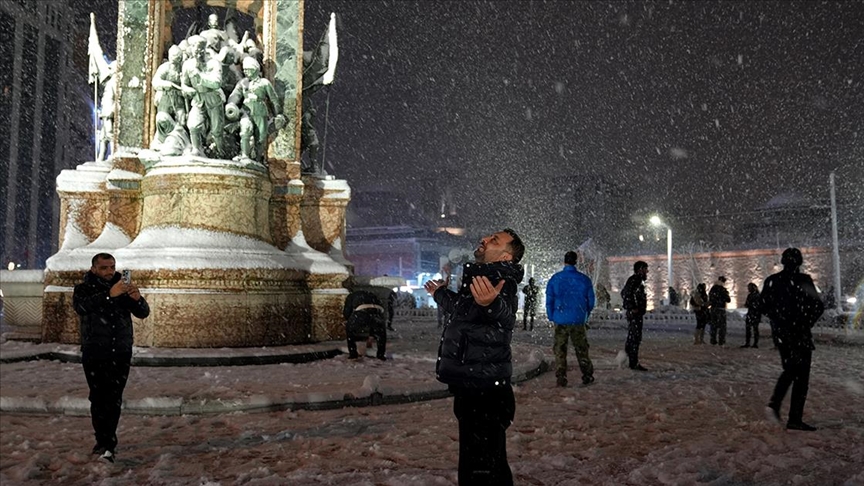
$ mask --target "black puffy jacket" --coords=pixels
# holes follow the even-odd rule
[[[458,294],[442,286],[434,293],[434,300],[450,316],[442,334],[436,367],[437,380],[452,386],[464,388],[487,388],[510,385],[512,373],[512,357],[510,344],[515,323],[518,303],[518,285],[522,280],[524,273],[521,265],[505,262],[493,262],[484,264],[468,263],[464,265],[461,285]],[[494,286],[502,280],[506,281],[500,293],[490,305],[485,307],[476,304],[470,290],[470,282],[477,276],[486,276]]]
[[[780,272],[770,276],[765,280],[761,294],[761,309],[771,322],[773,336],[778,346],[782,346],[794,349],[815,349],[812,337],[811,329],[821,316],[824,310],[824,305],[817,292],[811,277],[806,274],[797,272],[791,269],[785,269]]]
[[[131,314],[142,320],[149,316],[150,310],[146,300],[142,297],[137,301],[125,294],[115,297],[109,297],[110,288],[121,279],[121,274],[116,271],[111,281],[104,280],[89,271],[84,278],[84,282],[75,286],[73,296],[73,305],[76,312],[81,316],[80,321],[81,346],[82,354],[94,357],[131,353],[133,342],[133,330]]]

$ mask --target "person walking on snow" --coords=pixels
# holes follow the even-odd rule
[[[781,256],[782,271],[770,276],[765,280],[761,296],[761,308],[771,322],[772,332],[780,354],[783,371],[778,379],[766,410],[769,419],[779,424],[781,404],[791,384],[792,387],[791,401],[786,428],[790,430],[815,431],[817,428],[803,422],[803,411],[808,392],[812,353],[815,348],[812,336],[811,329],[821,316],[824,310],[824,305],[810,276],[800,272],[800,267],[803,262],[802,254],[798,248],[787,248]]]
[[[567,387],[567,342],[572,342],[582,375],[583,384],[588,385],[594,382],[593,365],[589,355],[589,346],[587,338],[587,322],[595,304],[595,295],[590,278],[577,270],[575,266],[578,256],[576,252],[568,251],[564,257],[564,268],[550,279],[546,288],[546,310],[549,320],[555,324],[553,351],[555,355],[557,386]]]

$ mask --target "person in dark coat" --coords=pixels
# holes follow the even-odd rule
[[[670,286],[667,290],[668,291],[669,301],[668,305],[671,306],[676,306],[676,308],[679,304],[679,296],[677,292],[674,288]]]
[[[786,428],[792,430],[815,431],[816,428],[803,422],[803,411],[808,392],[812,353],[815,348],[812,336],[811,329],[824,311],[824,305],[810,276],[800,272],[800,267],[803,262],[802,254],[798,248],[787,248],[781,256],[782,271],[770,276],[765,280],[761,296],[761,308],[770,321],[774,338],[780,354],[783,371],[778,379],[766,410],[770,419],[779,423],[781,404],[791,384],[792,387],[791,401]]]
[[[437,379],[448,386],[454,397],[454,413],[459,424],[459,450],[458,483],[463,486],[505,486],[514,484],[507,458],[505,432],[515,417],[515,400],[511,384],[512,374],[511,342],[518,306],[518,286],[524,273],[520,262],[524,253],[524,245],[518,235],[509,228],[482,238],[474,253],[475,261],[464,264],[462,280],[458,292],[447,289],[443,280],[428,281],[424,288],[451,317],[443,330],[436,367]]]
[[[757,285],[752,282],[748,284],[748,294],[745,305],[747,312],[745,319],[745,344],[740,347],[745,348],[751,347],[750,342],[752,332],[753,340],[752,348],[758,348],[759,332],[758,328],[761,318],[761,309],[760,311],[761,297]]]
[[[376,357],[381,360],[386,360],[386,331],[388,313],[377,296],[370,291],[362,290],[354,290],[346,298],[343,308],[343,316],[346,321],[346,334],[350,360],[359,358],[356,341],[367,341],[367,348],[371,345],[370,340],[374,339],[376,343]]]
[[[528,319],[530,315],[530,330],[533,330],[533,325],[536,313],[537,303],[539,288],[536,286],[534,278],[529,278],[528,284],[521,290],[525,295],[523,310],[523,330],[528,330]]]
[[[705,283],[699,283],[690,300],[690,304],[696,318],[696,327],[694,335],[694,345],[704,344],[704,338],[705,328],[710,319],[708,296]]]
[[[131,364],[133,341],[133,326],[131,316],[143,319],[149,316],[150,308],[137,287],[130,282],[126,282],[117,271],[114,256],[106,253],[99,253],[92,258],[90,270],[85,274],[83,283],[76,285],[73,292],[73,307],[80,317],[82,363],[88,385],[91,417],[96,443],[92,451],[108,461],[114,462],[118,442],[116,432],[121,413],[122,397],[127,381]]]
[[[641,371],[648,371],[639,361],[638,353],[642,338],[643,318],[647,308],[647,298],[644,286],[648,272],[648,264],[643,261],[636,261],[634,265],[634,274],[628,278],[621,293],[628,323],[628,332],[625,347],[630,369]]]
[[[710,316],[710,344],[724,346],[725,342],[727,328],[726,315],[726,304],[732,301],[728,291],[725,287],[726,278],[721,275],[711,288],[709,292]]]

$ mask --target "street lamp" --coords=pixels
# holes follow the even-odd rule
[[[667,229],[667,265],[668,283],[668,287],[672,287],[673,278],[672,257],[672,231],[670,226],[662,221],[659,216],[655,215],[650,217],[650,223],[655,226],[665,226]],[[670,303],[671,301],[671,295],[669,295]]]

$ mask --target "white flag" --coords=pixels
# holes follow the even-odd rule
[[[104,58],[103,52],[100,45],[95,25],[95,14],[90,13],[90,30],[88,44],[89,70],[88,83],[91,84],[98,81],[102,81],[108,76],[109,72],[108,66]]]
[[[329,54],[328,61],[328,67],[323,77],[323,84],[328,85],[333,83],[335,75],[336,65],[338,61],[338,49],[336,29],[336,13],[331,13],[330,21],[328,27]]]

